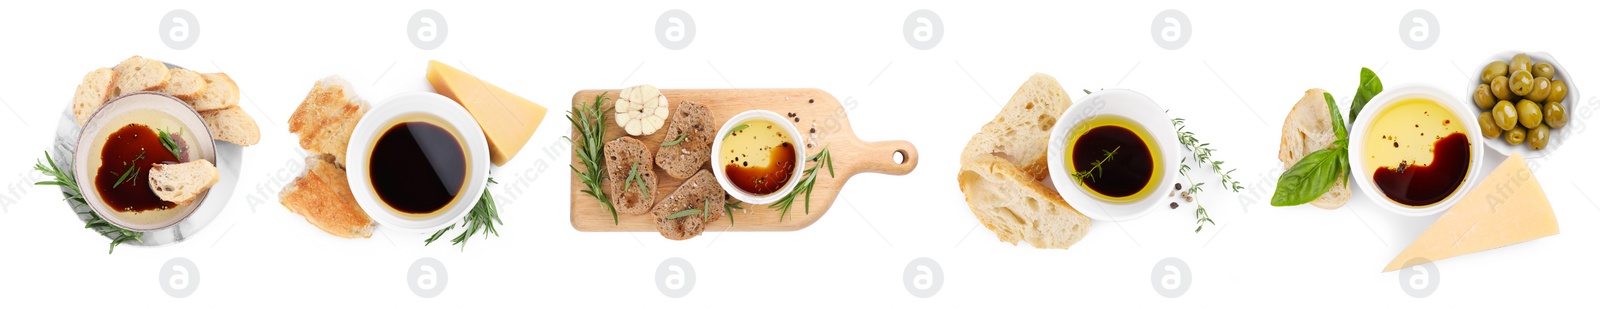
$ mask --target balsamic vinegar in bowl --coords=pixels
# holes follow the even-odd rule
[[[1100,116],[1080,124],[1068,141],[1065,161],[1074,181],[1098,198],[1115,203],[1139,200],[1151,194],[1159,187],[1154,178],[1162,173],[1163,167],[1155,162],[1161,156],[1160,149],[1152,146],[1153,142],[1148,132],[1127,118],[1115,116]]]

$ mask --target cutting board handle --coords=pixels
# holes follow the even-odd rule
[[[892,175],[905,175],[914,170],[918,163],[918,154],[914,145],[906,141],[885,141],[881,142],[863,142],[858,145],[860,151],[856,152],[859,156],[851,159],[857,161],[860,171]]]

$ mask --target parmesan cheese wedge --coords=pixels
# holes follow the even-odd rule
[[[492,163],[497,166],[504,165],[521,150],[538,128],[546,113],[546,108],[454,68],[437,61],[430,61],[426,77],[436,92],[460,103],[479,124],[487,139]]]
[[[1448,211],[1395,258],[1383,271],[1388,272],[1458,256],[1497,248],[1557,234],[1559,230],[1553,210],[1547,197],[1520,154],[1513,154],[1465,197]]]

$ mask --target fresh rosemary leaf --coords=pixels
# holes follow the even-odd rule
[[[677,145],[686,140],[687,134],[685,133],[680,133],[680,136],[675,139],[670,141],[664,142],[659,146],[663,147]]]
[[[676,219],[688,216],[702,213],[702,209],[692,208],[686,210],[680,211],[667,216],[667,219],[670,220]]]
[[[497,205],[490,191],[486,188],[479,200],[463,219],[459,227],[465,228],[462,232],[452,239],[452,245],[459,245],[463,251],[467,242],[472,235],[483,234],[486,240],[490,235],[499,236],[495,226],[497,224],[504,225],[498,215]],[[430,245],[458,225],[451,225],[437,231],[425,241],[425,246]],[[494,184],[499,184],[491,177],[488,182]]]
[[[813,166],[803,171],[803,175],[796,185],[795,189],[768,207],[769,209],[773,209],[780,212],[780,221],[789,216],[790,209],[799,196],[803,194],[805,198],[804,211],[809,215],[809,202],[816,183],[817,169],[827,165],[830,177],[834,177],[832,166],[831,153],[826,145],[819,153],[808,158],[807,161],[816,162]]]

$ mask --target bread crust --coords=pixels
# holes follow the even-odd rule
[[[318,81],[288,120],[290,132],[298,135],[300,147],[317,154],[331,154],[334,158],[333,162],[340,166],[344,166],[346,149],[355,125],[369,108],[365,101],[361,100],[347,82],[337,77],[330,77],[323,80]]]

